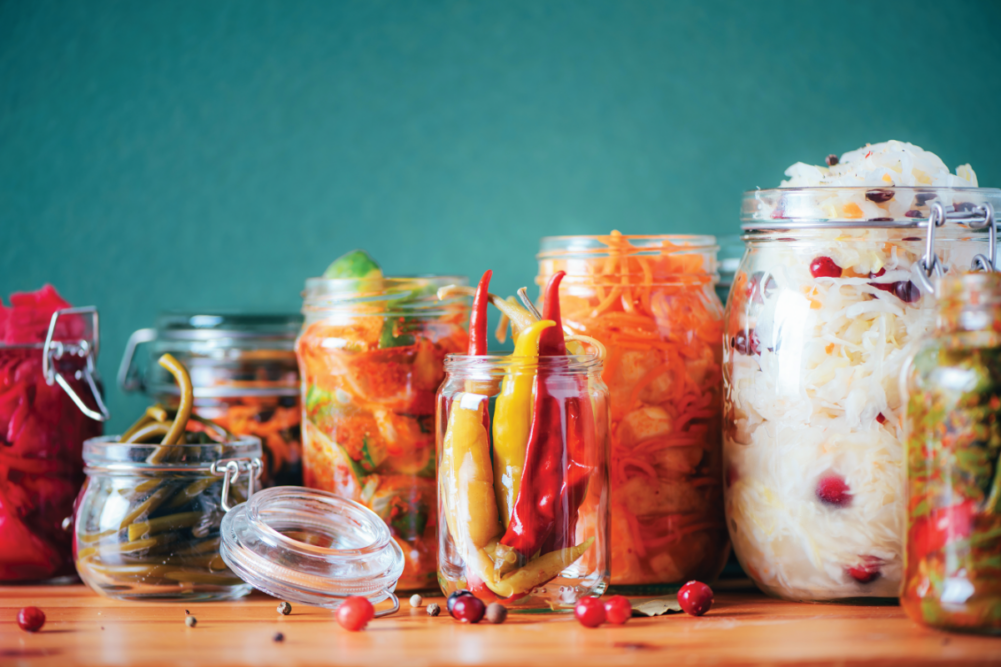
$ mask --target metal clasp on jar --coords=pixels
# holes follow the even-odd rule
[[[255,482],[261,477],[263,469],[263,461],[258,457],[253,458],[225,459],[213,462],[209,469],[212,475],[223,477],[223,486],[221,494],[221,506],[226,513],[233,509],[229,502],[229,495],[232,484],[237,482],[242,472],[249,474],[247,499],[255,493]]]
[[[42,352],[43,372],[47,385],[57,383],[85,415],[94,420],[103,422],[110,418],[110,414],[102,400],[101,393],[96,381],[95,359],[99,350],[99,319],[96,307],[88,306],[63,309],[54,312],[50,321]],[[54,340],[57,324],[60,317],[71,315],[90,315],[92,319],[92,340],[82,340],[72,343]],[[84,358],[85,364],[84,369],[75,371],[74,379],[86,381],[98,410],[96,411],[90,408],[76,392],[63,375],[56,368],[55,361],[60,359],[66,354],[76,355]]]
[[[978,253],[973,260],[971,270],[980,270],[991,272],[997,270],[997,231],[993,207],[988,201],[972,209],[984,217],[970,219],[969,214],[964,212],[951,216],[946,213],[941,203],[935,201],[931,206],[931,213],[925,225],[927,230],[925,255],[917,262],[917,269],[914,273],[922,291],[936,296],[936,290],[931,278],[933,274],[940,279],[943,275],[943,268],[940,260],[934,250],[935,234],[936,228],[943,226],[950,218],[966,222],[970,229],[977,230],[987,228],[989,233],[989,257]]]

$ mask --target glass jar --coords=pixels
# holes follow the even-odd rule
[[[940,307],[935,332],[918,346],[901,379],[907,402],[905,425],[907,465],[907,527],[904,582],[901,603],[909,618],[933,628],[1001,635],[1001,424],[997,419],[1001,405],[1001,273],[947,275],[942,282]]]
[[[435,393],[444,376],[444,355],[466,349],[468,309],[466,298],[437,299],[437,289],[450,285],[466,285],[464,276],[431,276],[357,280],[312,278],[306,282],[303,311],[306,318],[296,346],[301,374],[304,411],[304,475],[306,487],[322,489],[361,503],[384,519],[407,560],[398,588],[408,590],[432,587],[435,581],[437,537],[434,443]]]
[[[228,443],[172,445],[121,443],[113,436],[88,439],[83,449],[87,480],[79,498],[74,525],[74,556],[78,574],[88,586],[107,597],[130,600],[171,599],[196,601],[234,599],[247,594],[252,588],[231,571],[220,556],[220,524],[226,511],[253,494],[255,479],[261,472],[261,444],[257,438],[247,436]],[[165,446],[171,453],[159,463],[147,462],[154,453]]]
[[[445,595],[466,588],[485,601],[502,598],[510,608],[570,608],[582,597],[602,594],[609,580],[608,449],[608,391],[601,379],[601,361],[596,355],[527,357],[450,354],[445,361],[446,378],[438,392],[436,421],[439,495],[438,583]],[[532,411],[521,418],[528,440],[521,455],[502,459],[496,445],[505,439],[501,429],[511,429],[520,406]]]
[[[716,292],[723,304],[727,301],[732,284],[745,250],[742,238],[738,235],[728,235],[718,239],[719,248],[718,255],[718,269],[720,278],[716,286]]]
[[[743,568],[764,592],[787,599],[817,601],[857,598],[893,598],[898,595],[903,569],[904,499],[902,406],[898,378],[910,344],[925,335],[934,324],[935,306],[925,266],[944,272],[967,268],[976,254],[987,250],[986,233],[972,229],[981,204],[1000,200],[1000,190],[929,188],[826,188],[765,189],[744,194],[743,206],[746,251],[727,304],[723,370],[725,394],[724,446],[726,514],[733,545]],[[936,209],[939,259],[925,265],[927,223]]]
[[[64,528],[64,521],[73,515],[73,505],[84,478],[81,451],[85,439],[101,434],[102,424],[109,416],[101,397],[101,386],[95,367],[99,346],[98,314],[94,307],[60,308],[35,325],[41,326],[41,334],[16,337],[17,342],[0,342],[0,582],[31,582],[64,583],[74,580],[71,534]],[[45,287],[57,301],[62,302],[51,287]]]
[[[608,236],[572,236],[543,238],[539,256],[539,286],[560,269],[567,272],[560,289],[564,325],[571,331],[596,338],[608,349],[602,377],[610,392],[611,582],[613,586],[639,586],[635,593],[651,593],[695,579],[710,581],[718,576],[727,558],[729,541],[724,521],[722,496],[721,383],[722,306],[713,288],[717,280],[715,239],[710,236],[624,236],[615,232]]]
[[[195,395],[194,414],[212,421],[238,435],[251,435],[260,438],[263,444],[265,469],[262,478],[263,486],[300,484],[302,479],[299,389],[299,377],[293,343],[303,320],[299,314],[220,313],[163,313],[157,319],[155,328],[137,330],[130,338],[119,369],[118,382],[123,392],[141,390],[161,404],[175,406],[179,399],[179,390],[172,376],[161,366],[153,362],[166,352],[172,354],[189,369]],[[133,365],[137,347],[150,342],[148,358],[138,365]]]

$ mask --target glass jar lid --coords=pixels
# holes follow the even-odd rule
[[[299,391],[297,366],[294,350],[295,340],[303,321],[302,315],[295,313],[251,313],[218,311],[214,312],[180,313],[168,312],[157,316],[156,327],[136,330],[129,339],[118,371],[118,384],[125,391],[143,390],[152,395],[177,394],[178,390],[172,376],[155,363],[134,363],[136,352],[141,345],[150,344],[150,362],[164,353],[171,353],[184,363],[190,371],[196,399],[241,396],[297,396]]]
[[[388,599],[393,608],[377,611],[376,616],[388,615],[399,609],[394,591],[405,565],[403,552],[380,517],[359,503],[323,491],[285,486],[261,491],[226,514],[221,525],[221,556],[233,572],[257,589],[283,600],[336,609],[349,596],[365,596],[375,605]]]

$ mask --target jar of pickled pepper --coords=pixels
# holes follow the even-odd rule
[[[650,592],[693,579],[712,580],[720,574],[729,550],[722,495],[721,382],[722,304],[713,289],[717,280],[714,236],[626,236],[615,232],[606,236],[571,236],[542,238],[537,282],[541,285],[560,269],[566,272],[560,290],[565,328],[595,338],[608,350],[602,376],[610,394],[610,425],[611,585],[642,587],[636,592]]]
[[[302,484],[299,388],[299,377],[293,344],[303,319],[297,314],[202,312],[198,313],[163,313],[156,319],[156,327],[135,331],[130,338],[119,369],[118,382],[123,392],[142,390],[159,403],[169,406],[176,405],[179,396],[177,387],[170,375],[157,364],[149,362],[166,353],[172,354],[189,369],[195,396],[194,414],[216,423],[237,435],[257,436],[262,441],[264,468],[262,476],[262,486]],[[137,348],[148,342],[149,360],[135,361]]]
[[[444,356],[466,349],[468,309],[465,296],[438,300],[437,289],[451,285],[466,285],[467,279],[459,276],[381,277],[365,278],[309,278],[306,283],[303,308],[305,319],[296,347],[302,379],[302,398],[304,409],[304,485],[331,492],[369,507],[385,521],[405,557],[405,567],[398,586],[402,591],[434,587],[438,548],[435,449],[435,392],[445,376]]]
[[[1001,273],[948,274],[940,283],[940,300],[935,331],[919,345],[901,377],[908,405],[905,420],[907,483],[907,528],[901,603],[909,618],[933,628],[1001,635],[1001,413]]]

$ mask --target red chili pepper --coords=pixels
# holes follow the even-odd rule
[[[528,559],[539,551],[546,552],[572,545],[578,510],[585,494],[589,471],[583,459],[584,453],[593,449],[594,425],[585,379],[569,378],[546,367],[544,357],[563,356],[567,354],[563,336],[559,302],[559,284],[565,274],[561,271],[552,276],[545,290],[543,318],[554,321],[556,325],[545,330],[539,340],[540,366],[535,385],[535,403],[522,478],[509,526],[501,541]]]
[[[480,280],[475,293],[470,320],[468,355],[485,356],[487,352],[487,309],[489,298],[488,289],[493,270],[486,270]]]

